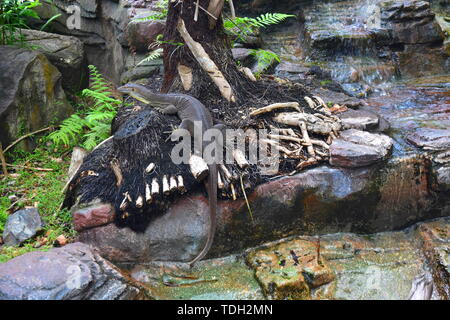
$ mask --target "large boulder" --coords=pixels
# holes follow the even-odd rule
[[[450,149],[450,130],[445,129],[425,128],[420,128],[406,137],[408,141],[417,147],[426,149],[427,150],[445,150]]]
[[[77,37],[83,42],[85,49],[88,64],[96,65],[100,72],[110,80],[118,85],[123,78],[123,73],[127,72],[126,65],[127,59],[137,51],[142,54],[147,50],[149,45],[162,30],[165,22],[143,21],[131,21],[136,17],[145,17],[154,12],[154,2],[143,2],[143,7],[136,2],[107,0],[99,1],[69,0],[56,0],[51,4],[44,3],[37,9],[42,19],[48,19],[55,15],[55,9],[62,15],[52,23],[52,28],[58,33]],[[68,19],[72,16],[67,12],[70,6],[77,6],[80,11],[80,25],[72,29],[67,25]]]
[[[0,140],[5,145],[24,134],[36,130],[67,117],[73,110],[67,99],[61,85],[62,75],[41,52],[7,46],[0,46],[0,94],[1,98],[0,103]],[[24,149],[30,149],[34,146],[24,145]]]
[[[429,1],[387,1],[382,3],[381,4],[381,27],[391,30],[394,43],[409,44],[418,44],[431,43],[443,41],[444,35],[439,25],[435,20],[435,15],[431,10]]]
[[[334,168],[323,166],[305,171],[293,176],[271,181],[257,187],[255,191],[248,194],[249,204],[252,210],[252,217],[249,213],[244,199],[219,201],[217,229],[214,242],[209,257],[221,256],[285,237],[300,234],[344,232],[360,232],[367,233],[399,229],[421,220],[450,214],[450,202],[433,191],[430,177],[431,163],[420,157],[393,159],[381,168],[376,166],[352,169]],[[127,227],[118,227],[111,219],[114,210],[109,204],[77,205],[72,208],[75,226],[79,233],[79,241],[96,246],[103,257],[109,260],[126,264],[154,261],[190,261],[201,249],[207,236],[209,225],[209,210],[207,200],[202,194],[195,193],[179,198],[164,215],[155,216],[142,232],[136,232]]]
[[[64,89],[70,91],[68,92],[76,93],[87,87],[89,83],[88,69],[83,44],[80,40],[74,37],[55,34],[40,31],[23,29],[22,32],[24,34],[26,43],[33,47],[38,51],[44,53],[51,63],[58,68],[62,75],[62,85]]]
[[[12,246],[18,245],[27,240],[33,237],[42,229],[43,225],[38,209],[34,208],[29,208],[22,210],[18,211],[8,217],[4,230],[3,234],[3,238],[5,245]]]
[[[33,252],[22,255],[0,265],[0,300],[122,300],[138,298],[140,291],[135,285],[131,284],[117,268],[102,258],[89,246],[79,243],[74,243],[60,248],[56,248],[46,252]]]
[[[330,147],[330,164],[340,167],[358,167],[367,166],[386,159],[393,146],[393,140],[389,137],[385,135],[371,133],[355,129],[350,129],[342,132],[339,138],[334,140]]]

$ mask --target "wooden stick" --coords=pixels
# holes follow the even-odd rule
[[[140,195],[139,195],[136,201],[136,207],[138,208],[142,208],[144,203],[144,200],[142,196]]]
[[[19,165],[14,165],[6,163],[6,166],[9,167],[23,169],[25,169],[37,171],[49,172],[54,171],[54,169],[44,168],[35,167]]]
[[[184,185],[183,176],[179,175],[177,178],[178,189],[180,192],[182,194],[186,192],[186,189]]]
[[[177,181],[175,177],[173,176],[171,176],[169,181],[170,191],[171,192],[177,191],[178,190]]]
[[[2,170],[5,177],[9,176],[8,175],[6,159],[5,159],[1,142],[0,143],[0,159],[2,166]]]
[[[247,78],[253,82],[256,82],[257,80],[250,68],[244,67],[238,67],[238,70],[242,72]]]
[[[151,188],[151,194],[152,198],[156,196],[160,193],[160,187],[157,179],[155,177],[152,181]]]
[[[179,63],[177,68],[183,87],[185,91],[189,91],[192,87],[193,81],[193,73],[191,68],[187,66],[180,64]]]
[[[310,139],[309,136],[308,132],[306,128],[306,123],[302,121],[298,123],[301,130],[303,138],[304,139],[306,143],[305,145],[307,148],[307,150],[311,157],[315,157],[315,152]]]
[[[91,152],[91,153],[95,150],[97,149],[104,144],[110,140],[114,138],[114,136],[112,136],[108,137],[108,138],[104,140],[94,148]]]
[[[209,21],[209,27],[211,31],[215,26],[217,22],[217,20],[222,11],[224,3],[224,0],[210,0],[208,7],[206,11],[209,15],[211,17],[208,17]]]
[[[168,181],[167,175],[164,175],[162,180],[163,194],[167,196],[170,194],[169,182]]]
[[[235,190],[233,183],[230,183],[230,186],[231,188],[233,201],[235,201],[237,198]]]
[[[121,171],[120,166],[117,160],[118,159],[113,159],[110,163],[110,165],[114,174],[116,178],[116,186],[119,187],[120,187],[123,181],[123,176]]]
[[[317,107],[315,102],[310,98],[306,96],[305,95],[304,99],[307,103],[310,108],[314,110],[316,110]]]
[[[207,164],[205,160],[202,158],[198,156],[194,155],[192,155],[189,160],[190,169],[192,174],[197,181],[203,181],[206,177],[208,175],[209,169]]]
[[[154,168],[155,168],[155,164],[153,163],[151,163],[146,167],[145,172],[148,174],[152,172],[153,172]]]
[[[231,181],[233,180],[233,176],[232,175],[225,165],[223,164],[219,164],[219,167],[221,171],[224,176],[224,179],[228,180],[226,181]]]
[[[297,110],[298,112],[302,112],[301,111],[299,107],[299,103],[295,102],[289,102],[285,103],[277,103],[266,106],[255,110],[251,112],[250,113],[249,115],[253,117],[259,115],[270,112],[277,109],[288,108],[293,108]]]
[[[3,150],[3,151],[6,155],[6,152],[18,143],[24,139],[33,135],[46,131],[53,129],[53,126],[51,126],[46,128],[40,129],[38,130],[27,134],[21,137],[16,140]]]
[[[234,5],[233,0],[228,0],[230,7],[231,18],[234,19],[236,18],[235,8]]]
[[[129,195],[127,191],[124,195],[124,199],[122,201],[120,205],[120,210],[122,211],[126,210],[127,206],[128,208],[128,203],[127,201],[129,197]]]
[[[222,190],[222,188],[223,190],[225,186],[221,176],[220,172],[218,172],[218,188]]]
[[[317,164],[319,162],[314,158],[309,158],[308,160],[300,162],[297,166],[296,168],[299,170],[302,170],[307,167]]]
[[[185,25],[183,19],[179,19],[178,23],[177,28],[181,36],[197,61],[204,71],[209,75],[211,79],[216,85],[224,98],[231,102],[236,102],[236,99],[233,93],[231,86],[226,79],[215,63],[213,62],[204,49],[201,44],[195,41],[188,32]]]
[[[244,169],[248,167],[249,165],[249,163],[245,157],[244,153],[240,150],[239,149],[235,149],[232,154],[233,156],[233,157],[239,166],[240,168]]]
[[[145,199],[146,203],[150,204],[152,201],[151,191],[150,186],[147,182],[145,188]]]

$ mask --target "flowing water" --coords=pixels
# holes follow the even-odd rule
[[[372,95],[384,95],[388,94],[393,83],[402,78],[399,69],[397,58],[393,53],[396,49],[385,45],[390,32],[382,26],[380,4],[383,0],[354,0],[352,1],[304,1],[300,13],[300,23],[291,22],[277,27],[274,31],[263,35],[264,46],[280,55],[284,62],[276,70],[276,74],[294,79],[291,66],[286,74],[286,63],[300,64],[306,67],[317,65],[330,72],[332,79],[340,83],[346,92],[350,95],[363,98]],[[442,8],[436,5],[434,11],[442,11]],[[443,21],[440,15],[438,21]]]

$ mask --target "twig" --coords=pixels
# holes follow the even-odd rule
[[[252,211],[246,194],[245,188],[243,182],[242,174],[241,173],[240,178],[241,188],[245,199],[248,210],[249,211],[252,222],[254,222]]]
[[[51,127],[44,128],[27,134],[21,137],[16,140],[3,150],[4,154],[5,153],[15,145],[24,139],[35,134],[36,134],[53,129],[52,125]]]
[[[32,167],[28,166],[18,165],[6,164],[6,166],[14,168],[25,169],[33,170],[38,171],[42,171],[47,172],[54,171],[54,169],[46,168]]]
[[[274,110],[282,108],[293,108],[297,110],[298,112],[302,112],[301,111],[299,107],[299,103],[295,102],[289,102],[285,103],[277,103],[273,104],[257,109],[249,113],[250,116],[255,116],[273,111]]]
[[[6,178],[8,175],[6,160],[4,156],[4,155],[1,142],[0,143],[0,159],[2,166],[3,173]]]
[[[230,7],[231,18],[234,19],[236,18],[236,15],[234,5],[233,0],[228,0]]]

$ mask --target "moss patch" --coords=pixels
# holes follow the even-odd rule
[[[62,190],[66,181],[66,175],[69,164],[69,156],[63,160],[59,158],[49,150],[41,147],[37,149],[32,153],[21,152],[14,154],[19,160],[11,161],[14,165],[43,168],[52,169],[52,171],[45,172],[18,168],[15,170],[11,168],[10,175],[6,178],[0,175],[0,232],[3,232],[4,226],[9,214],[14,212],[27,206],[37,206],[45,225],[43,232],[33,239],[28,241],[20,247],[12,247],[0,246],[0,263],[8,261],[8,260],[24,253],[36,250],[47,250],[52,247],[57,237],[63,235],[69,240],[75,238],[75,232],[72,228],[71,221],[71,215],[69,211],[65,210],[60,211],[59,207],[63,199]],[[14,195],[19,199],[12,202],[8,197]]]

